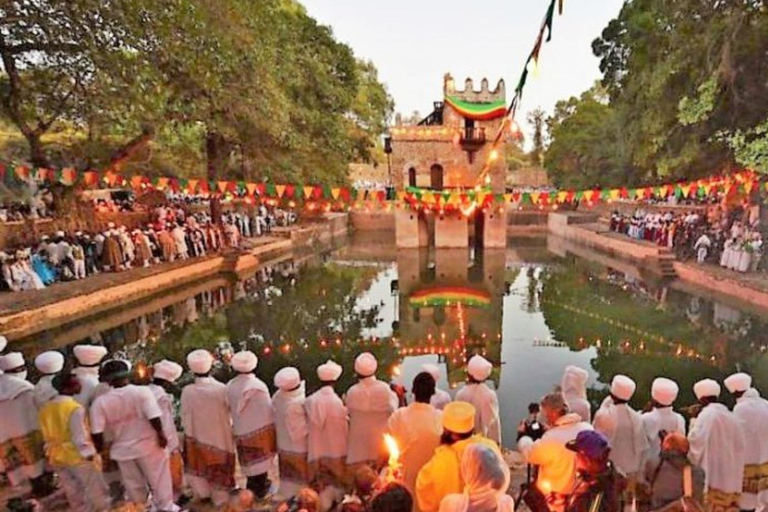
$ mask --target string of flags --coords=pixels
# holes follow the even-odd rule
[[[555,208],[559,205],[581,203],[592,205],[602,202],[663,199],[673,196],[679,199],[702,199],[734,194],[750,194],[762,187],[768,192],[768,182],[762,182],[754,171],[746,170],[723,176],[716,176],[691,181],[639,187],[599,188],[579,190],[515,190],[504,193],[495,193],[488,187],[460,188],[440,190],[412,187],[389,193],[384,189],[357,189],[352,187],[311,184],[283,184],[267,182],[248,182],[241,180],[214,180],[168,177],[127,176],[113,172],[81,171],[71,168],[56,170],[19,165],[14,166],[0,163],[0,181],[9,184],[28,184],[33,181],[42,184],[56,184],[88,190],[103,188],[129,188],[139,193],[154,190],[165,192],[210,195],[233,198],[238,197],[254,203],[259,202],[290,207],[321,208],[339,210],[362,207],[367,205],[392,207],[393,202],[399,207],[432,210],[443,213],[457,211],[467,216],[477,209],[497,208],[506,204],[529,205]]]

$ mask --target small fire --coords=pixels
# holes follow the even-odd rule
[[[399,465],[400,451],[397,442],[394,437],[389,434],[385,434],[384,439],[389,455],[388,465],[393,469]]]
[[[551,493],[552,492],[552,488],[551,483],[547,480],[543,480],[540,484],[540,489],[542,493],[546,495]]]

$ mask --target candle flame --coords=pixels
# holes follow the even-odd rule
[[[389,466],[394,467],[398,465],[398,461],[400,456],[400,450],[398,446],[397,442],[394,437],[389,434],[385,434],[384,439],[387,449],[389,453],[389,460],[388,462]]]

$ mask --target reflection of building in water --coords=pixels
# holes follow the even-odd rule
[[[493,380],[498,384],[501,361],[501,343],[505,258],[504,250],[487,250],[477,255],[474,261],[470,259],[468,250],[455,250],[419,251],[398,251],[399,330],[398,334],[402,356],[435,354],[446,364],[449,382],[454,385],[464,381],[466,362],[473,354],[481,354],[494,364]]]

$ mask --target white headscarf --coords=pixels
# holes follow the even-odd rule
[[[465,449],[461,463],[461,473],[465,484],[463,506],[458,512],[495,512],[505,509],[500,506],[510,484],[510,472],[507,465],[497,452],[488,446],[481,444],[472,444]]]

